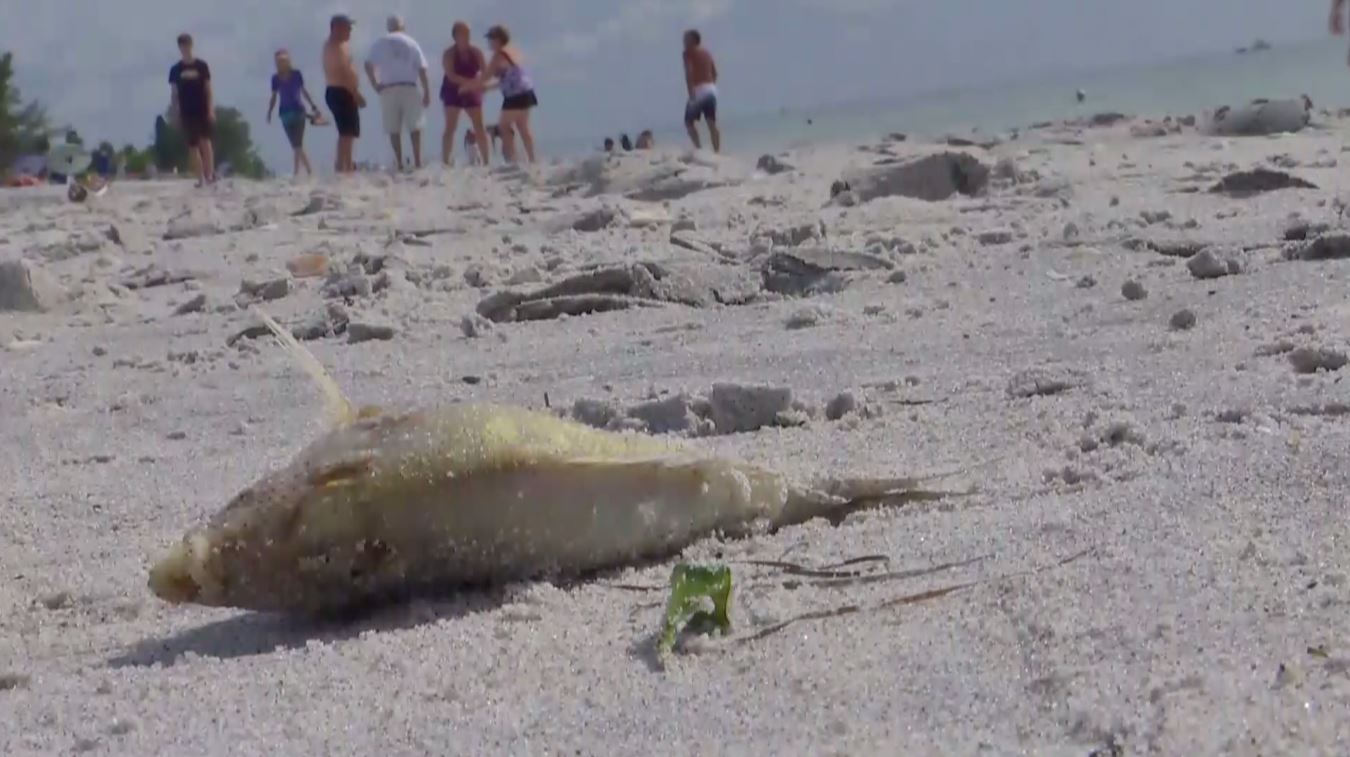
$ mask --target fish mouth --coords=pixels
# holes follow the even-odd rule
[[[153,565],[149,573],[148,586],[152,593],[164,601],[176,604],[202,603],[207,587],[212,585],[206,570],[204,558],[209,552],[209,544],[203,535],[193,534],[176,545],[163,557]]]

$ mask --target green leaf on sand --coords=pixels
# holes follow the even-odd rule
[[[695,566],[681,563],[674,568],[671,578],[671,589],[657,654],[663,659],[673,651],[679,633],[685,629],[697,633],[708,633],[714,630],[725,632],[730,630],[729,608],[732,589],[732,572],[727,566]]]

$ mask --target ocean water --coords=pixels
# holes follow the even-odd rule
[[[979,130],[989,134],[1041,122],[1111,111],[1148,116],[1197,114],[1226,104],[1237,105],[1261,97],[1276,99],[1307,94],[1318,108],[1336,109],[1350,102],[1350,49],[1346,40],[1329,39],[1238,55],[1233,51],[1154,64],[1048,76],[993,86],[937,93],[898,100],[847,103],[761,114],[738,114],[728,108],[721,119],[726,152],[758,154],[828,142],[872,140],[893,131],[917,136],[935,136]],[[550,155],[578,154],[597,149],[592,140],[576,139],[544,144]],[[658,143],[686,145],[688,138],[679,127],[656,130]],[[1088,94],[1085,102],[1079,105],[1074,94],[1080,88]]]

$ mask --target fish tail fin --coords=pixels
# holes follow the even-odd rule
[[[809,488],[790,490],[784,509],[774,523],[775,528],[804,523],[819,517],[828,519],[834,525],[839,525],[851,514],[866,510],[899,507],[912,503],[938,500],[974,494],[977,490],[973,487],[964,491],[929,488],[926,483],[944,475],[926,477],[835,479],[824,480]]]
[[[319,388],[324,400],[324,412],[327,422],[335,428],[350,424],[358,418],[357,409],[315,356],[295,338],[291,332],[278,324],[275,320],[261,309],[255,306],[252,311],[262,320],[278,341],[305,371]]]

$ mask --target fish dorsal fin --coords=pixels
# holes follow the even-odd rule
[[[334,379],[330,376],[317,358],[295,338],[291,332],[280,325],[260,308],[254,306],[253,311],[263,322],[287,351],[301,366],[319,388],[323,396],[325,417],[328,424],[336,429],[350,424],[358,418],[358,411],[351,401],[346,397]]]

